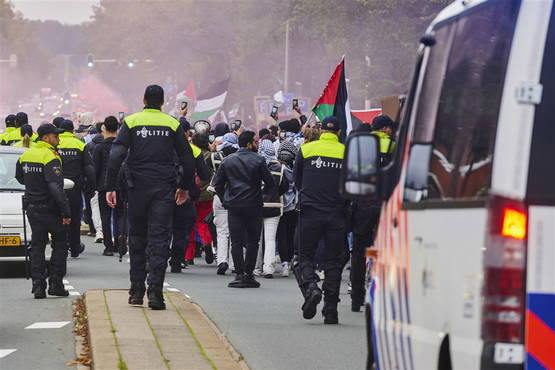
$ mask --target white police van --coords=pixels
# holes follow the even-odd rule
[[[356,134],[349,138],[345,157],[343,193],[353,198],[384,200],[376,242],[377,254],[369,300],[373,362],[378,369],[532,369],[555,368],[555,7],[552,0],[459,0],[449,6],[436,17],[422,40],[413,81],[401,116],[395,157],[386,167],[378,168],[377,138],[367,134]]]

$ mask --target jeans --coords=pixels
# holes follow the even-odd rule
[[[280,217],[263,218],[263,224],[262,239],[259,245],[256,267],[257,270],[262,270],[264,275],[273,274],[275,270],[273,261],[276,254],[276,235]]]
[[[229,267],[233,270],[233,260],[231,257],[231,247],[229,235],[228,216],[228,211],[223,206],[217,194],[214,198],[213,206],[214,218],[214,223],[216,227],[217,235],[217,264],[228,263]]]
[[[103,238],[103,233],[101,217],[100,213],[99,200],[99,193],[95,191],[95,195],[91,198],[90,204],[91,202],[91,207],[92,219],[94,226],[96,230],[96,238]]]
[[[230,208],[228,211],[228,220],[232,249],[232,254],[235,266],[235,270],[237,274],[241,274],[245,273],[249,275],[253,273],[255,266],[263,220],[262,213],[262,207],[257,208]],[[243,253],[244,247],[246,250],[245,257]]]
[[[294,248],[295,239],[294,237],[296,230],[298,219],[298,212],[293,210],[285,213],[280,217],[277,233],[278,249],[281,261],[284,262],[291,262],[293,255],[295,247]]]

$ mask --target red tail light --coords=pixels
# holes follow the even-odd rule
[[[524,333],[525,307],[526,250],[527,226],[528,213],[526,205],[510,200],[496,197],[491,200],[489,207],[489,229],[484,256],[484,293],[482,324],[482,339],[487,342],[523,343]]]

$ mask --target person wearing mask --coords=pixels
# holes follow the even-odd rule
[[[215,193],[213,202],[214,222],[216,228],[217,242],[217,262],[218,266],[217,275],[224,275],[228,269],[234,270],[233,261],[231,254],[231,246],[229,237],[228,216],[228,211],[223,207],[221,199]],[[214,174],[216,173],[220,165],[225,157],[236,152],[239,148],[238,143],[238,137],[233,133],[226,133],[222,139],[222,143],[216,147],[217,151],[211,154],[211,158],[209,164]],[[213,182],[214,176],[210,188],[213,193],[214,191]]]
[[[73,135],[74,127],[72,120],[66,120],[59,126],[64,132],[59,135],[60,142],[57,148],[62,160],[62,165],[65,178],[70,179],[74,184],[73,188],[65,191],[70,205],[72,222],[67,228],[69,249],[73,258],[78,257],[83,251],[85,246],[80,239],[80,229],[83,206],[82,201],[82,195],[83,191],[90,192],[95,186],[95,177],[94,168],[90,154],[85,149],[85,144]]]
[[[70,207],[63,188],[64,178],[60,156],[56,153],[56,148],[59,143],[59,134],[64,132],[51,124],[43,124],[38,129],[39,140],[36,146],[25,151],[19,159],[16,165],[16,180],[25,186],[25,207],[32,233],[32,247],[30,251],[31,277],[33,282],[32,293],[35,299],[46,298],[46,281],[48,277],[48,294],[54,296],[68,296],[69,292],[64,288],[63,279],[66,273],[66,266],[68,250],[67,233],[64,229],[64,225],[69,225],[71,221]],[[45,250],[50,234],[52,239],[52,252],[48,270],[45,259]]]
[[[173,224],[173,235],[170,254],[171,258],[169,262],[170,266],[170,272],[175,273],[181,273],[183,266],[187,267],[187,262],[184,260],[187,247],[189,243],[189,237],[195,224],[197,213],[194,202],[198,200],[200,194],[200,190],[196,182],[190,184],[189,193],[189,198],[183,205],[175,205]],[[196,174],[201,181],[208,181],[210,178],[210,173],[202,154],[202,150],[193,143],[189,143],[195,160],[195,166]],[[187,112],[186,109],[180,119],[180,124],[187,139],[191,128],[189,123],[185,117]]]
[[[27,124],[21,127],[20,130],[22,137],[22,139],[11,144],[12,146],[19,147],[23,147],[27,148],[32,147],[36,145],[35,140],[36,142],[37,135],[33,133],[33,129],[31,125]]]
[[[8,146],[22,139],[21,131],[20,129],[23,125],[28,124],[28,118],[27,114],[23,112],[18,112],[15,117],[15,129],[13,130],[2,138],[1,145]]]
[[[272,175],[274,182],[277,186],[269,188],[263,188],[263,227],[261,241],[259,247],[257,261],[254,272],[255,276],[262,276],[265,278],[272,278],[275,271],[274,262],[276,254],[276,237],[279,220],[283,212],[283,206],[282,195],[289,189],[289,183],[284,175],[285,166],[280,163],[277,158],[272,141],[268,139],[260,140],[258,152],[265,160],[269,170]]]
[[[196,214],[196,218],[194,226],[189,237],[188,244],[185,257],[187,264],[194,264],[194,259],[196,252],[196,247],[197,243],[196,236],[198,234],[201,245],[205,253],[205,259],[207,264],[212,264],[214,260],[214,256],[212,244],[212,235],[207,225],[204,221],[212,210],[213,206],[213,193],[207,190],[212,173],[210,173],[202,179],[199,175],[196,179],[196,184],[199,188],[200,192],[198,198],[195,202]],[[194,152],[201,151],[201,154],[196,156],[200,160],[205,161],[203,168],[207,170],[206,160],[210,158],[208,129],[199,129],[196,124],[195,134],[193,136],[191,146]]]
[[[283,196],[283,213],[279,221],[277,235],[278,250],[282,264],[282,271],[281,276],[288,277],[291,270],[291,264],[294,253],[294,237],[296,229],[298,217],[298,213],[296,209],[297,203],[297,194],[294,186],[293,169],[295,158],[297,154],[297,149],[293,143],[285,141],[281,144],[278,151],[277,159],[284,167],[284,177],[289,187]]]
[[[0,135],[0,143],[3,141],[5,137],[16,129],[15,125],[15,121],[16,117],[14,114],[10,114],[5,117],[5,131],[1,134]]]
[[[240,120],[235,120],[231,125],[231,130],[238,138],[245,130],[244,126]]]
[[[104,236],[103,234],[102,221],[100,211],[98,190],[85,195],[85,202],[90,204],[90,212],[92,224],[93,227],[89,227],[92,233],[94,230],[94,235],[90,235],[95,237],[95,243],[103,243]],[[105,139],[102,133],[102,128],[103,122],[98,122],[90,131],[93,136],[85,146],[86,151],[93,157],[95,147]],[[92,133],[94,129],[94,136]]]
[[[113,256],[118,250],[113,239],[118,240],[115,230],[112,229],[112,225],[117,224],[117,220],[124,211],[123,199],[120,196],[114,209],[107,204],[106,195],[108,188],[106,181],[107,173],[112,146],[117,136],[118,130],[118,121],[116,117],[112,116],[107,116],[101,128],[104,139],[94,146],[93,159],[95,168],[99,207],[103,236],[104,249],[103,256]],[[122,191],[118,191],[117,195],[122,195]],[[117,186],[118,190],[122,190]]]
[[[194,178],[194,158],[179,122],[161,111],[164,101],[164,90],[159,85],[151,85],[146,88],[143,101],[145,105],[144,110],[126,117],[111,150],[107,174],[107,189],[106,200],[111,207],[117,207],[116,182],[121,165],[126,157],[129,187],[128,192],[128,206],[130,273],[131,284],[128,303],[132,305],[142,305],[147,283],[148,306],[154,310],[162,310],[166,308],[162,291],[170,250],[169,244],[172,231],[174,204],[182,205],[188,199],[188,189]],[[177,183],[178,175],[176,164],[176,158],[182,170],[180,184]]]
[[[339,295],[342,271],[346,254],[345,242],[346,238],[346,203],[339,193],[339,185],[340,171],[345,150],[345,146],[339,142],[340,128],[340,122],[337,117],[329,116],[322,121],[322,133],[319,140],[302,145],[296,159],[294,171],[295,184],[299,192],[300,213],[299,232],[300,237],[299,254],[299,263],[295,265],[294,271],[305,300],[302,309],[304,319],[311,319],[315,316],[318,305],[322,298],[322,291],[317,284],[318,278],[315,272],[314,256],[319,242],[323,237],[325,243],[325,279],[323,284],[324,298],[324,307],[322,311],[325,324],[338,324],[337,305],[339,301]]]
[[[251,131],[245,131],[239,136],[238,141],[240,149],[235,153],[226,157],[219,167],[214,179],[213,185],[223,205],[228,211],[228,222],[232,247],[232,253],[236,274],[236,278],[227,286],[233,288],[260,288],[260,283],[255,280],[253,273],[256,261],[263,220],[262,211],[263,204],[262,193],[262,181],[268,190],[275,186],[272,176],[269,171],[264,158],[257,154],[258,147],[255,133]]]

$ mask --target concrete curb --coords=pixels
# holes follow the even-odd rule
[[[212,329],[216,332],[219,337],[224,343],[226,348],[231,354],[234,360],[238,362],[240,366],[243,370],[250,370],[250,368],[246,362],[242,354],[237,350],[235,348],[228,339],[214,322],[210,318],[199,305],[190,298],[185,297],[192,305],[205,319],[209,324]]]

